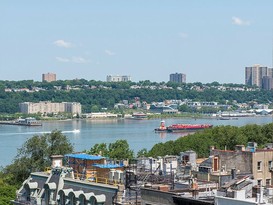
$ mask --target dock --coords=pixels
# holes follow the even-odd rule
[[[19,119],[15,121],[0,121],[0,125],[10,125],[25,126],[42,126],[42,123],[38,121],[34,118],[26,118],[24,119]]]

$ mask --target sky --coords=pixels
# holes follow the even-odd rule
[[[106,75],[129,75],[134,82],[149,80],[153,82],[167,82],[171,73],[184,73],[188,83],[198,82],[207,83],[216,81],[222,83],[244,83],[244,71],[246,66],[251,66],[255,64],[272,67],[273,55],[273,0],[209,0],[203,1],[195,0],[56,0],[38,1],[34,0],[2,0],[0,4],[0,80],[30,80],[41,81],[42,73],[55,72],[58,80],[84,79],[106,81]]]

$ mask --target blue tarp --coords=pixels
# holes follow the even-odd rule
[[[66,154],[65,157],[69,157],[78,159],[93,160],[99,160],[105,158],[105,157],[93,155],[90,155],[82,153],[80,154]]]

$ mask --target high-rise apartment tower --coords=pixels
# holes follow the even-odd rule
[[[56,74],[52,73],[45,73],[47,74],[42,74],[42,81],[45,82],[51,82],[56,81]]]
[[[259,65],[255,65],[251,67],[245,67],[245,84],[247,85],[251,85],[251,86],[255,85],[261,88],[268,89],[269,89],[270,79],[272,79],[273,75],[273,69],[263,66]],[[262,82],[265,81],[267,82]],[[265,87],[263,86],[266,85]],[[272,89],[271,87],[270,89]]]
[[[172,73],[174,74],[170,74],[170,80],[168,81],[172,82],[181,83],[186,83],[186,75],[182,73]]]

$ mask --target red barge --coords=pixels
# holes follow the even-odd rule
[[[208,124],[174,124],[169,126],[165,126],[165,122],[161,120],[160,127],[153,130],[156,132],[183,132],[187,131],[188,132],[192,132],[209,128],[210,128],[214,125]]]

